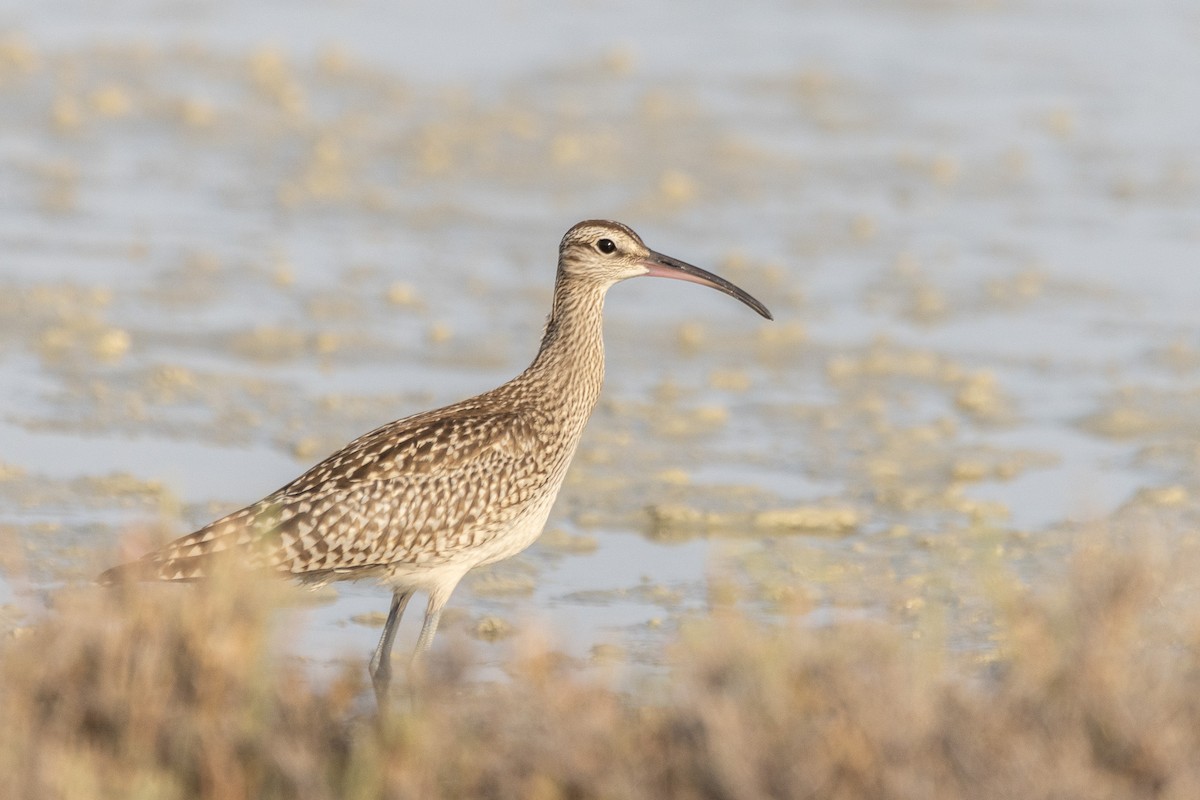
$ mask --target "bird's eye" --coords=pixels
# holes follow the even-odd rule
[[[596,245],[597,250],[604,254],[611,254],[615,252],[617,248],[614,242],[611,239],[605,238],[597,240]]]

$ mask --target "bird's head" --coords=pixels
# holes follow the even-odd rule
[[[632,229],[618,222],[603,220],[587,220],[574,225],[563,237],[559,252],[559,272],[569,279],[593,283],[605,288],[625,279],[643,276],[672,278],[705,285],[735,297],[767,319],[774,319],[762,303],[734,284],[710,272],[649,249]]]

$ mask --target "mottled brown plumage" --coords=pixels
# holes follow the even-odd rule
[[[216,555],[227,552],[240,565],[271,569],[313,583],[370,577],[391,585],[394,593],[390,613],[370,668],[381,702],[390,681],[390,650],[398,621],[413,591],[427,591],[429,600],[416,654],[429,647],[442,609],[459,580],[469,569],[509,557],[528,547],[541,532],[601,388],[604,372],[602,313],[606,290],[618,281],[641,275],[669,277],[705,284],[737,297],[770,320],[770,313],[755,299],[717,276],[649,250],[632,230],[614,221],[584,221],[572,227],[562,239],[552,308],[539,352],[528,370],[496,389],[449,406],[390,423],[360,437],[270,495],[136,560],[106,571],[100,580],[201,580]]]

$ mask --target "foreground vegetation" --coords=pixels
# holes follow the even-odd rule
[[[49,619],[0,644],[0,794],[4,798],[640,798],[886,798],[1199,797],[1200,788],[1200,613],[1183,613],[1190,590],[1175,583],[1170,562],[1091,548],[1077,554],[1066,587],[1049,593],[997,592],[997,658],[972,671],[947,645],[872,623],[764,628],[721,614],[687,628],[671,655],[671,673],[654,692],[619,693],[564,666],[549,653],[524,652],[511,663],[511,681],[495,686],[469,681],[463,660],[449,647],[430,664],[414,710],[375,717],[358,667],[329,683],[316,684],[302,666],[274,654],[277,587],[233,579],[196,587],[86,587],[62,592]]]

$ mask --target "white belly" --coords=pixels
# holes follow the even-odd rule
[[[516,518],[505,532],[496,536],[473,551],[468,553],[472,567],[493,563],[513,556],[529,547],[542,533],[557,494],[557,488],[554,492],[548,493],[537,503],[532,503]]]

